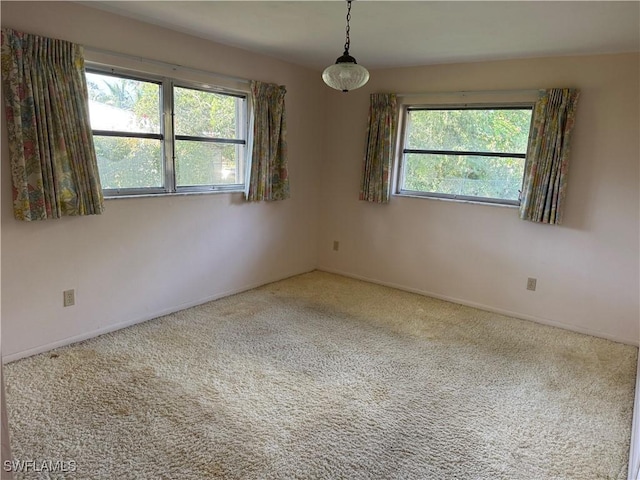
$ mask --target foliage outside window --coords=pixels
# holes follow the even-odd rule
[[[530,105],[513,106],[435,107],[410,106],[405,109],[401,167],[398,184],[398,194],[404,194],[517,205],[523,180],[525,156],[530,128],[532,109]]]
[[[135,76],[111,71],[90,70],[86,72],[89,94],[91,123],[101,179],[105,195],[121,195],[221,190],[226,191],[240,191],[244,189],[245,177],[245,158],[247,127],[247,96],[243,93],[212,89],[206,86],[146,75]]]

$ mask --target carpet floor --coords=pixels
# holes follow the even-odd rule
[[[638,348],[321,272],[312,272],[5,365],[5,375],[14,457],[20,460],[73,462],[75,471],[47,477],[41,472],[20,473],[16,478],[117,479],[500,479],[519,480],[570,479],[626,479]]]

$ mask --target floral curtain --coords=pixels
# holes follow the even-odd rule
[[[397,98],[395,94],[371,94],[370,101],[368,134],[365,157],[363,165],[361,184],[359,199],[379,203],[388,203],[390,198],[390,173],[392,168],[398,121],[398,111]]]
[[[521,197],[520,218],[539,223],[562,224],[564,197],[565,199],[571,133],[574,127],[576,106],[579,96],[579,89],[548,89],[535,104],[525,166],[525,172]]]
[[[287,199],[290,195],[287,161],[286,124],[285,95],[286,91],[285,87],[256,81],[251,81],[251,96],[253,104],[253,138],[250,175],[246,197],[248,201],[275,200]]]
[[[56,218],[66,215],[81,215],[100,214],[103,210],[103,199],[88,112],[88,98],[82,47],[69,42],[34,35],[3,28],[1,35],[1,60],[6,110],[8,141],[11,163],[14,215],[17,219],[29,221]]]

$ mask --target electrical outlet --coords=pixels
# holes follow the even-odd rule
[[[527,290],[534,291],[536,290],[537,279],[529,277],[527,281],[527,287],[526,285]]]
[[[335,251],[339,251],[339,241],[335,240],[333,242],[333,250]]]
[[[63,292],[63,303],[64,307],[74,306],[75,302],[75,291],[76,290],[72,289],[71,290],[67,290]]]

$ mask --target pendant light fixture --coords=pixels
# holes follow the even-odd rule
[[[347,13],[346,38],[343,55],[338,58],[335,64],[330,66],[325,69],[322,75],[323,81],[330,87],[345,92],[362,87],[366,84],[369,79],[369,73],[366,68],[357,64],[356,59],[349,54],[350,40],[350,27],[349,23],[351,18],[351,0],[347,0]]]

